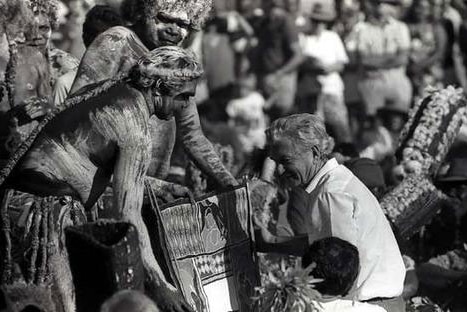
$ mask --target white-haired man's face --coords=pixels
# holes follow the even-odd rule
[[[269,149],[269,156],[277,163],[280,176],[280,182],[287,186],[292,187],[302,186],[306,187],[315,175],[317,163],[313,151],[306,151],[291,140],[284,138],[280,138],[279,140],[275,141]]]

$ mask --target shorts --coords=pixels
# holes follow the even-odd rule
[[[363,102],[366,115],[374,116],[379,109],[387,106],[404,112],[408,112],[412,99],[412,86],[407,76],[399,69],[380,71],[375,75],[361,79],[358,84],[358,88]]]

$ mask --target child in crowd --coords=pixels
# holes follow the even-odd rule
[[[229,123],[237,132],[245,153],[251,153],[255,148],[263,149],[266,141],[265,132],[267,124],[266,116],[263,110],[266,106],[266,102],[262,95],[256,90],[256,77],[250,73],[239,79],[238,88],[238,98],[232,100],[227,104],[226,111],[229,118]]]
[[[311,273],[315,278],[324,280],[316,285],[316,289],[322,294],[322,299],[319,303],[322,307],[321,311],[362,312],[385,312],[385,309],[376,305],[344,299],[352,287],[358,275],[360,266],[359,257],[359,252],[355,246],[344,240],[334,237],[328,237],[315,241],[308,249],[302,259],[302,266],[305,268],[314,263],[315,267]]]

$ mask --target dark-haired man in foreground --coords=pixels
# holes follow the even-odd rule
[[[314,263],[315,267],[311,273],[315,278],[324,280],[314,287],[322,294],[322,300],[320,303],[323,312],[329,311],[352,312],[385,312],[385,309],[376,305],[343,299],[349,292],[358,276],[360,264],[359,259],[359,253],[356,247],[348,242],[335,237],[328,237],[314,242],[308,249],[304,255],[302,261],[302,266],[305,268]]]

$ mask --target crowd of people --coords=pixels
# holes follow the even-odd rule
[[[216,188],[237,185],[235,178],[261,178],[279,185],[272,221],[267,224],[256,218],[258,250],[303,257],[303,266],[315,265],[314,277],[325,279],[316,289],[323,295],[323,311],[416,311],[428,307],[434,311],[465,311],[467,286],[467,135],[463,126],[442,162],[426,173],[438,189],[449,198],[409,237],[403,237],[382,208],[381,200],[409,175],[421,171],[415,158],[403,171],[398,171],[400,136],[407,122],[415,123],[413,110],[425,108],[434,91],[451,85],[467,89],[467,1],[454,0],[216,0],[208,18],[200,9],[190,17],[171,16],[154,12],[142,14],[126,0],[61,0],[47,7],[48,20],[40,21],[25,40],[45,49],[40,53],[24,45],[12,51],[11,34],[1,40],[0,67],[8,81],[9,58],[14,54],[18,59],[15,75],[17,82],[15,101],[6,98],[7,88],[1,88],[0,140],[9,142],[0,148],[0,159],[5,158],[15,144],[26,139],[35,120],[63,104],[69,95],[130,70],[134,62],[146,52],[163,45],[180,45],[193,52],[204,69],[195,91],[185,92],[195,100],[179,107],[169,107],[166,101],[153,113],[162,120],[175,115],[176,122],[151,124],[152,137],[164,138],[153,151],[147,174],[184,186],[169,188],[174,195],[183,196],[190,192],[200,195]],[[137,293],[125,292],[106,303],[102,311],[117,311],[113,304],[150,300]],[[165,27],[149,26],[143,16],[149,16]],[[131,204],[132,198],[121,193],[121,204]],[[96,203],[86,190],[89,207]],[[46,104],[37,99],[51,98]],[[149,257],[147,263],[158,263]]]

